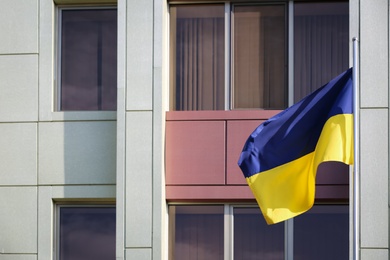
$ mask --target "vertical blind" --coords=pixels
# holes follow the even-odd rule
[[[232,64],[233,76],[233,108],[238,109],[262,108],[273,109],[280,109],[286,107],[287,103],[286,64],[286,30],[285,5],[282,4],[267,6],[268,5],[249,6],[235,6],[233,10],[232,36],[233,40],[233,60]]]
[[[307,3],[295,4],[294,17],[294,101],[298,101],[349,68],[349,53],[349,26],[348,3],[340,2],[338,3]]]
[[[172,106],[173,110],[224,110],[224,51],[224,10],[223,5],[211,5],[207,6],[180,6],[171,8],[171,15],[176,16],[172,25],[176,34],[173,40],[175,45],[173,61],[174,65],[172,66],[175,70],[175,74],[171,79],[173,86],[170,90],[175,94],[171,96],[172,98]]]

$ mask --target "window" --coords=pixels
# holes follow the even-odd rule
[[[58,88],[57,109],[60,111],[83,111],[116,110],[117,99],[117,11],[113,8],[75,8],[63,7],[59,9],[59,45],[58,58],[59,62],[58,67]]]
[[[59,260],[115,260],[115,255],[116,219],[115,207],[111,206],[100,206],[96,205],[90,206],[83,206],[59,205],[57,209],[58,232],[57,237],[58,242],[57,255]]]
[[[262,216],[257,206],[213,205],[169,205],[169,249],[170,259],[221,259],[225,260],[256,259],[296,259],[300,260],[323,259],[348,259],[349,247],[349,212],[348,205],[316,205],[309,211],[293,219],[292,229],[286,227],[286,222],[273,225],[267,225]],[[286,250],[286,246],[294,249]]]
[[[196,259],[207,259],[224,260],[224,207],[220,205],[218,206],[169,206],[170,230],[170,255],[169,259],[185,259],[189,260]]]
[[[291,1],[270,3],[260,1],[254,4],[229,3],[223,4],[192,4],[170,5],[170,110],[217,110],[240,109],[283,109],[305,96],[348,68],[348,11],[348,2],[297,2]]]
[[[268,226],[264,220],[260,212],[259,208],[253,207],[233,207],[234,225],[234,259],[283,259],[284,255],[284,225],[272,225]]]

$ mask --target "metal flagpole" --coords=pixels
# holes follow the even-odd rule
[[[353,177],[353,260],[360,260],[360,240],[359,231],[360,217],[359,213],[360,213],[359,207],[360,203],[360,176],[359,171],[360,167],[359,148],[359,107],[360,109],[359,100],[359,79],[358,75],[359,71],[358,56],[359,51],[358,49],[359,45],[359,41],[355,36],[353,39],[353,71],[352,75],[353,83],[353,91],[354,113],[354,154]]]

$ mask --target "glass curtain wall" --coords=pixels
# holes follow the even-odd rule
[[[170,110],[223,110],[227,107],[234,109],[285,109],[288,105],[288,88],[294,89],[293,98],[296,102],[347,69],[349,62],[349,15],[348,2],[284,2],[272,3],[260,2],[256,4],[226,4],[170,5]],[[288,83],[287,74],[289,70],[294,72],[293,81]],[[293,38],[288,38],[288,29],[293,23]],[[225,104],[225,93],[228,93],[231,104]],[[292,44],[294,46],[293,53],[286,52]],[[288,16],[289,8],[293,8],[293,17]],[[293,68],[287,68],[289,64],[293,64]],[[230,82],[225,82],[225,78],[230,78]],[[287,61],[293,58],[293,63]],[[228,6],[230,11],[225,11]],[[231,20],[230,24],[224,23]]]
[[[348,259],[349,249],[349,205],[316,205],[307,212],[292,219],[293,223],[292,235],[286,233],[286,222],[271,225],[267,225],[257,205],[249,206],[241,205],[228,205],[229,211],[224,211],[224,205],[169,205],[169,259],[187,259],[191,260],[200,259],[247,260],[279,260],[286,259],[303,260],[324,259],[343,260]],[[293,255],[286,255],[285,251],[287,246],[293,248]],[[234,251],[230,256],[223,253]]]

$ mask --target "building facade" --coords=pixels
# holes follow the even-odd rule
[[[238,156],[247,137],[256,126],[352,66],[352,37],[359,38],[359,84],[360,88],[359,159],[360,180],[359,249],[360,259],[389,259],[389,15],[389,2],[382,0],[319,1],[269,0],[228,1],[106,0],[43,0],[11,1],[3,0],[0,6],[0,106],[0,260],[85,259],[314,259],[352,259],[352,180],[349,167],[336,163],[328,163],[320,167],[317,174],[316,201],[312,210],[290,221],[267,227],[237,165]]]

